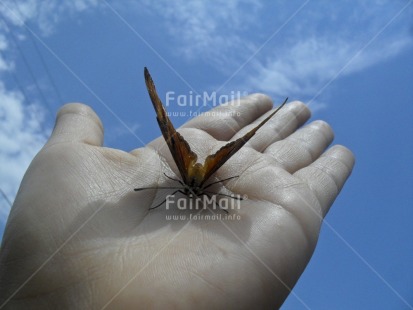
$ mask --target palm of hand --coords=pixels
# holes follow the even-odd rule
[[[175,185],[162,174],[174,176],[179,174],[162,137],[145,146],[130,153],[101,147],[102,133],[96,115],[83,106],[73,105],[63,108],[52,138],[33,162],[25,177],[10,217],[2,249],[9,249],[8,257],[18,261],[27,256],[23,273],[21,264],[9,264],[7,269],[0,268],[0,277],[16,273],[15,283],[21,285],[32,275],[25,286],[9,286],[3,296],[10,296],[19,289],[13,298],[39,295],[34,300],[40,303],[46,299],[73,302],[74,296],[78,307],[160,307],[165,306],[190,307],[195,305],[207,308],[232,307],[236,304],[248,306],[280,306],[304,269],[315,247],[322,219],[350,173],[353,162],[352,154],[343,147],[335,147],[320,156],[333,139],[331,130],[325,123],[317,122],[296,131],[309,117],[309,111],[301,104],[289,104],[273,123],[267,125],[217,172],[216,177],[222,179],[236,175],[240,177],[226,183],[227,191],[248,196],[237,210],[230,210],[231,219],[194,219],[198,211],[166,210],[165,206],[149,211],[163,192],[156,196],[156,190],[133,192],[134,187]],[[187,124],[181,132],[192,148],[201,158],[215,151],[222,143],[216,140],[227,140],[233,136],[227,122],[200,117]],[[263,96],[249,96],[243,105],[229,109],[245,109],[244,121],[236,120],[237,137],[249,130],[248,124],[271,107],[269,101]],[[219,214],[225,218],[225,213],[215,210],[205,209],[203,215]],[[166,217],[172,215],[186,215],[186,219],[172,220]]]

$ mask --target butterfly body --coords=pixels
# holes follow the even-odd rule
[[[202,164],[198,163],[195,163],[192,167],[190,166],[188,170],[189,181],[188,183],[189,187],[193,190],[195,194],[200,194],[202,190],[203,180],[205,180],[205,168]]]

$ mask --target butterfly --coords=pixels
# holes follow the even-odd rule
[[[222,194],[218,194],[207,191],[210,186],[238,177],[239,176],[235,176],[207,184],[212,175],[254,136],[258,129],[260,128],[276,114],[286,103],[288,98],[272,113],[258,125],[242,137],[228,143],[222,147],[212,155],[207,156],[203,164],[197,161],[197,155],[191,149],[188,143],[181,134],[177,132],[170,120],[156,90],[155,85],[147,68],[145,66],[144,71],[144,75],[146,86],[157,116],[157,121],[161,131],[178,169],[182,179],[180,180],[169,177],[165,174],[168,178],[178,182],[182,186],[178,187],[154,187],[134,188],[135,192],[147,189],[157,189],[161,188],[168,189],[176,189],[172,195],[178,192],[190,197],[198,197],[205,195],[213,194],[227,196],[233,198],[236,196]],[[156,208],[163,204],[166,200],[158,205],[149,209]]]

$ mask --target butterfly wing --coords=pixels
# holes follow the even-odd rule
[[[206,172],[204,178],[203,182],[201,185],[209,179],[225,162],[248,142],[255,134],[259,128],[260,128],[269,120],[284,106],[288,99],[287,97],[284,102],[272,113],[258,125],[242,137],[227,144],[221,148],[214,154],[210,155],[206,158],[203,166]]]
[[[194,166],[197,160],[197,155],[191,150],[189,145],[187,142],[175,129],[166,113],[166,111],[156,91],[156,88],[147,68],[145,66],[144,71],[145,80],[147,89],[157,115],[157,120],[162,133],[181,175],[182,179],[185,184],[189,184],[189,177],[188,172],[190,167]]]

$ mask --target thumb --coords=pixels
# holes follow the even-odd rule
[[[72,142],[81,142],[87,144],[98,146],[101,146],[103,142],[103,126],[100,119],[93,110],[89,106],[79,103],[70,103],[63,106],[58,112],[55,125],[51,136],[46,146],[49,146],[57,143]]]

